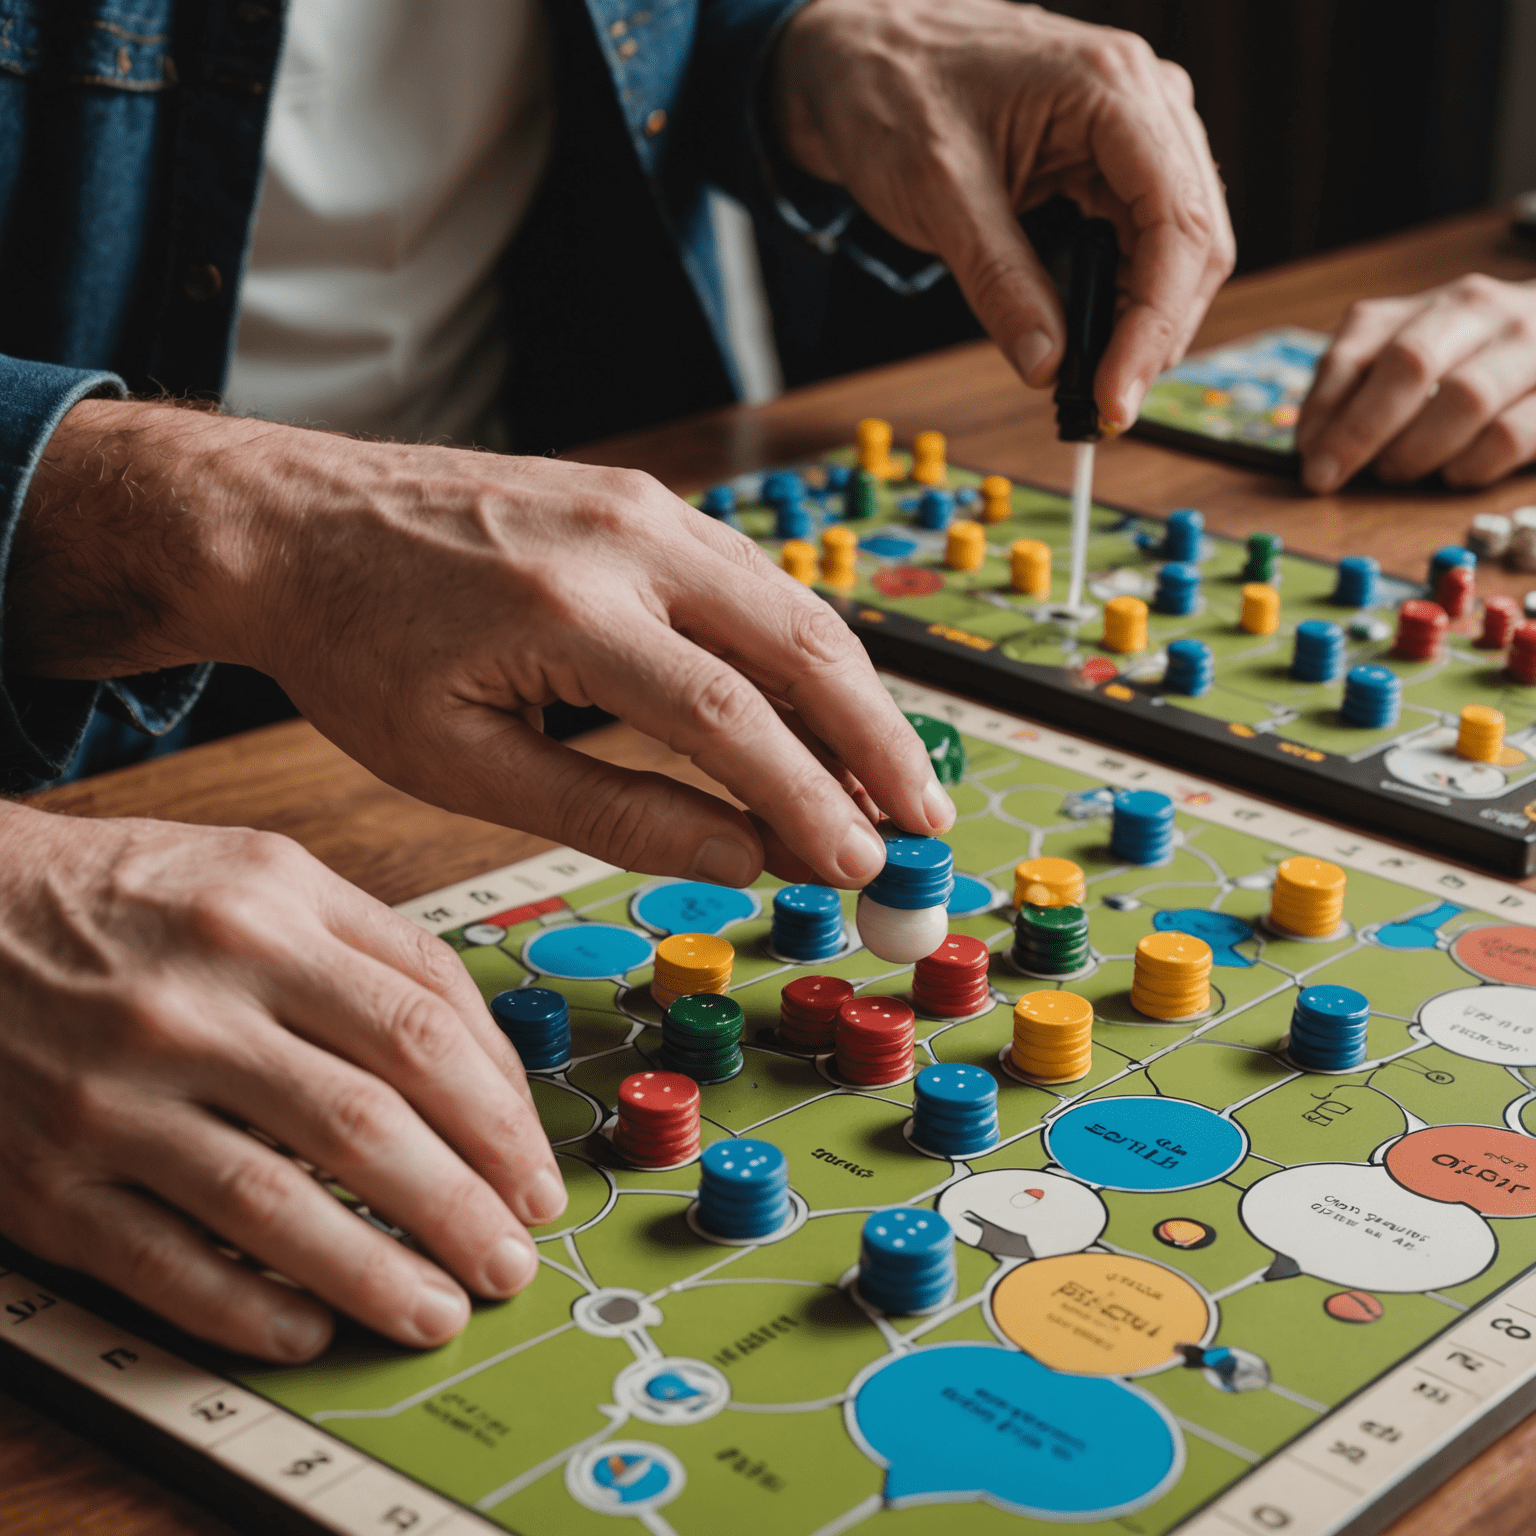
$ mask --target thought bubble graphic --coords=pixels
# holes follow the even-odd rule
[[[1098,1239],[1108,1222],[1108,1213],[1099,1195],[1075,1180],[1033,1169],[998,1169],[968,1176],[945,1188],[936,1207],[953,1226],[957,1239],[1001,1258],[1040,1258],[1079,1251]]]
[[[1165,1409],[1140,1389],[1107,1379],[1061,1375],[1025,1356],[999,1346],[959,1343],[927,1346],[870,1367],[855,1380],[845,1412],[850,1433],[867,1455],[887,1468],[884,1498],[895,1507],[926,1503],[984,1501],[1018,1515],[1057,1520],[1108,1520],[1138,1510],[1162,1495],[1178,1477],[1185,1461],[1182,1435]]]
[[[1433,1042],[1458,1055],[1483,1062],[1516,1067],[1536,1065],[1536,988],[1486,985],[1453,990],[1428,999],[1419,1009],[1418,1022]]]
[[[1385,1155],[1385,1167],[1405,1188],[1435,1201],[1465,1204],[1490,1217],[1523,1217],[1536,1214],[1536,1139],[1507,1129],[1483,1125],[1465,1124],[1430,1127],[1405,1135],[1392,1144]]]
[[[1240,1162],[1247,1153],[1247,1134],[1231,1120],[1200,1104],[1157,1096],[1128,1096],[1092,1100],[1076,1105],[1053,1120],[1044,1135],[1049,1155],[1071,1173],[1090,1184],[1127,1191],[1174,1191],[1192,1188],[1221,1178]]]
[[[1301,1270],[1327,1282],[1373,1291],[1418,1292],[1464,1283],[1482,1272],[1494,1258],[1498,1245],[1484,1217],[1466,1206],[1435,1201],[1401,1187],[1383,1167],[1349,1163],[1316,1163],[1286,1169],[1259,1180],[1244,1194],[1238,1210],[1246,1227],[1259,1241],[1294,1260]]]

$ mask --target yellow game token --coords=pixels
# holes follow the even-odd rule
[[[1194,1017],[1208,1010],[1211,1004],[1209,980],[1214,958],[1210,945],[1195,936],[1177,931],[1159,931],[1143,936],[1135,950],[1131,1003],[1139,1012],[1165,1021]]]
[[[979,569],[985,561],[986,553],[985,533],[981,524],[972,520],[960,519],[950,524],[947,536],[945,562],[952,569],[966,571]]]
[[[1489,763],[1497,761],[1503,749],[1506,722],[1502,713],[1489,706],[1475,704],[1464,707],[1461,712],[1456,750],[1459,756],[1470,761]]]
[[[1117,596],[1106,602],[1104,610],[1105,625],[1103,643],[1106,649],[1124,654],[1135,654],[1148,648],[1148,605],[1141,599],[1130,596]]]
[[[811,543],[800,540],[787,540],[782,547],[781,556],[782,567],[791,576],[808,585],[815,583],[818,574],[816,548]]]
[[[889,479],[895,470],[890,460],[892,430],[890,422],[877,418],[867,418],[860,421],[856,430],[859,467],[877,479]]]
[[[1042,541],[1033,539],[1020,539],[1010,546],[1011,568],[1011,584],[1014,590],[1031,597],[1047,598],[1051,595],[1052,577],[1052,554],[1049,546]]]
[[[730,986],[735,952],[729,942],[715,935],[690,933],[672,935],[660,941],[656,948],[651,995],[660,1007],[667,1008],[680,996],[707,992],[724,994]]]
[[[1042,990],[1024,994],[1015,1004],[1013,1041],[1010,1054],[1011,1063],[1018,1072],[1039,1081],[1056,1083],[1078,1080],[1091,1069],[1093,1007],[1087,999],[1061,990]]]
[[[1242,610],[1240,626],[1246,632],[1260,635],[1275,633],[1279,627],[1280,595],[1276,588],[1265,583],[1247,583],[1242,588]]]
[[[933,486],[943,485],[947,478],[947,466],[945,460],[947,444],[944,434],[936,431],[919,432],[913,442],[913,464],[910,478],[917,482]]]
[[[1306,937],[1331,938],[1342,925],[1346,877],[1344,869],[1327,861],[1298,854],[1283,861],[1277,866],[1270,913],[1271,924],[1282,931]]]
[[[992,475],[982,479],[980,490],[983,502],[982,521],[986,523],[996,523],[1006,521],[1012,516],[1012,483],[1006,476]]]
[[[1085,900],[1086,884],[1083,869],[1071,860],[1054,856],[1043,856],[1022,861],[1015,869],[1014,907],[1027,905],[1049,907],[1081,906]]]
[[[857,536],[853,529],[841,524],[835,524],[825,530],[822,536],[822,577],[829,585],[842,586],[853,585],[857,576],[855,562],[858,545]]]

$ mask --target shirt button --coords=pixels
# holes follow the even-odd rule
[[[667,114],[664,109],[656,108],[648,116],[645,123],[646,134],[653,137],[661,133],[667,122]]]
[[[210,263],[194,264],[187,268],[183,280],[183,290],[189,300],[199,304],[209,302],[220,294],[223,284],[222,275],[218,267]]]

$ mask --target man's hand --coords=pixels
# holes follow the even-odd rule
[[[553,1221],[565,1207],[565,1191],[518,1062],[452,950],[333,875],[286,838],[142,821],[81,821],[11,805],[0,808],[8,876],[0,886],[0,1231],[46,1259],[87,1272],[198,1335],[245,1354],[288,1363],[317,1355],[331,1336],[330,1304],[402,1344],[435,1347],[458,1333],[469,1316],[466,1293],[504,1298],[530,1283],[539,1262],[525,1225]],[[417,1239],[426,1257],[371,1228],[245,1126],[314,1164]],[[304,1287],[302,1293],[218,1253],[205,1232]]]
[[[845,186],[872,217],[905,243],[936,254],[948,265],[978,317],[1028,384],[1044,387],[1054,376],[1064,348],[1064,323],[1055,289],[1018,226],[1016,215],[1060,192],[1116,225],[1125,259],[1125,304],[1095,383],[1101,415],[1122,428],[1133,422],[1152,379],[1182,355],[1234,260],[1234,244],[1222,190],[1185,73],[1132,34],[1091,26],[1002,0],[813,0],[790,23],[776,53],[774,85],[779,133],[789,153],[808,173]]]
[[[1471,487],[1489,484],[1536,458],[1536,284],[1506,282],[1476,273],[1416,295],[1355,302],[1320,366],[1297,426],[1305,487],[1320,494],[1336,490],[1368,464],[1387,483],[1407,483],[1439,470],[1450,486]]]

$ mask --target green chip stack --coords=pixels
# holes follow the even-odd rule
[[[915,730],[928,752],[936,778],[943,785],[957,784],[963,779],[967,766],[965,750],[958,730],[950,723],[926,715],[909,713],[905,717]]]
[[[703,1085],[725,1081],[741,1072],[744,1062],[741,1046],[744,1024],[743,1008],[732,998],[715,993],[698,993],[677,998],[665,1012],[659,1061],[662,1069],[680,1073]]]
[[[1281,536],[1270,533],[1255,533],[1247,539],[1248,561],[1242,575],[1242,581],[1253,583],[1273,583],[1277,574],[1277,561],[1283,547]]]
[[[1088,916],[1084,909],[1076,906],[1044,907],[1025,904],[1019,910],[1015,926],[1015,942],[1011,957],[1019,968],[1041,977],[1070,976],[1086,967],[1090,960]]]
[[[874,517],[878,510],[877,487],[873,476],[865,470],[856,468],[851,473],[845,493],[845,510],[844,515],[846,520],[862,520]]]

